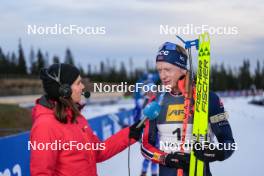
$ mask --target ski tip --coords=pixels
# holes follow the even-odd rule
[[[204,35],[204,42],[210,42],[210,36],[208,32],[206,32],[202,35]]]
[[[208,32],[206,32],[200,35],[199,36],[199,44],[207,42],[210,42],[210,36]]]

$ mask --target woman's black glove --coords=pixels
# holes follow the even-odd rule
[[[137,121],[137,122],[130,126],[129,129],[129,138],[132,138],[138,141],[141,137],[142,132],[145,126],[146,125],[141,125],[138,129],[137,126],[140,122],[141,121]]]
[[[167,154],[169,155],[164,156],[162,163],[164,165],[167,167],[174,168],[180,168],[186,170],[188,170],[190,161],[190,154],[183,153],[179,152],[174,152],[176,153]]]
[[[225,159],[224,150],[219,150],[214,144],[211,144],[212,146],[212,150],[208,147],[210,144],[211,143],[205,143],[203,147],[202,144],[198,142],[195,142],[193,147],[194,155],[200,160],[207,162],[219,161],[223,161]],[[214,148],[213,145],[215,146]]]

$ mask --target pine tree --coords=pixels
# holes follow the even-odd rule
[[[17,58],[14,52],[13,51],[11,55],[10,66],[11,71],[12,69],[12,74],[18,74],[17,69],[17,63],[18,65],[17,61],[18,63]]]
[[[88,64],[87,69],[87,76],[90,77],[92,76],[91,64]]]
[[[223,62],[220,67],[220,71],[219,80],[217,80],[221,83],[220,84],[219,90],[226,90],[227,86],[227,73]]]
[[[120,65],[119,77],[119,81],[128,81],[127,78],[127,72],[124,62],[121,62]]]
[[[260,89],[261,87],[261,85],[263,77],[262,78],[260,64],[259,60],[257,60],[257,66],[255,70],[254,81],[254,83],[257,89]]]
[[[6,62],[5,66],[6,70],[6,74],[12,74],[10,75],[14,74],[15,70],[15,68],[12,68],[11,65],[11,58],[9,52],[8,52],[5,57],[5,64]]]
[[[7,64],[6,58],[1,48],[0,49],[0,73],[3,75],[7,73],[6,63]]]
[[[59,64],[60,62],[60,61],[59,57],[55,55],[53,58],[53,64]]]
[[[40,70],[45,67],[45,61],[42,53],[40,49],[39,49],[37,53],[37,65],[36,63],[37,67],[37,72],[39,73]]]
[[[211,81],[210,79],[210,89],[214,91],[215,91],[219,90],[216,88],[218,87],[217,82],[217,76],[218,72],[217,69],[217,65],[212,65],[211,69],[209,70],[211,71],[210,74],[211,74],[210,77]]]
[[[133,62],[133,58],[131,56],[129,59],[129,65],[130,69],[129,72],[130,70],[129,78],[132,79],[133,79],[134,75],[133,70],[133,64],[134,66]]]
[[[27,70],[26,63],[23,50],[20,38],[19,40],[19,44],[18,59],[18,65],[17,70],[19,74],[25,75],[27,74]]]
[[[48,52],[45,52],[44,59],[44,65],[45,63],[44,67],[48,67],[49,65],[49,56]]]
[[[80,76],[83,77],[85,76],[85,73],[83,68],[81,64],[79,64],[79,66]]]
[[[33,75],[38,75],[39,72],[38,71],[36,57],[33,47],[31,47],[29,58],[30,64],[30,74]]]
[[[105,71],[105,66],[103,61],[101,61],[100,64],[100,72],[103,76],[106,72]]]
[[[244,60],[243,63],[244,64],[240,67],[238,79],[239,85],[239,89],[249,89],[252,84],[253,81],[252,80],[250,72],[250,61],[248,60]]]
[[[262,67],[261,76],[262,78],[260,86],[261,89],[264,89],[264,63],[264,61],[262,65],[263,65]]]
[[[230,90],[236,90],[237,88],[237,84],[233,84],[236,83],[236,79],[232,70],[230,66],[228,69],[227,76],[227,87],[224,89],[227,90],[225,89]]]
[[[74,59],[72,54],[69,48],[66,49],[65,59],[64,63],[68,64],[75,65],[74,63]]]

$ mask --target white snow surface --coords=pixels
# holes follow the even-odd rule
[[[223,98],[222,100],[224,104],[226,110],[229,114],[229,121],[231,125],[233,133],[234,138],[238,145],[238,150],[228,159],[224,161],[211,163],[211,171],[213,176],[262,176],[263,162],[262,157],[264,157],[263,140],[262,136],[264,131],[263,129],[264,119],[264,107],[247,104],[253,98],[236,97],[238,98]],[[128,176],[128,148],[121,153],[102,163],[97,164],[98,168],[97,168],[99,176]],[[140,152],[140,146],[138,142],[131,147],[130,160],[131,176],[139,176],[142,165],[143,158]],[[105,107],[104,111],[107,113],[110,111],[114,111],[114,108],[118,109],[120,106],[124,106],[124,102],[120,105],[113,105],[109,107]],[[130,106],[133,107],[131,103]]]
[[[89,105],[89,104],[85,106],[82,110],[82,115],[87,119],[97,118],[96,117],[108,114],[111,114],[119,112],[121,109],[125,110],[129,110],[133,108],[134,108],[135,104],[133,99],[120,99],[115,103],[111,103],[106,105],[98,104],[93,104]]]

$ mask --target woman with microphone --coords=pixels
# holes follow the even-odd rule
[[[40,75],[45,93],[45,95],[38,99],[32,111],[33,124],[30,135],[30,144],[31,148],[30,163],[30,170],[31,176],[37,176],[42,175],[71,176],[75,175],[82,176],[97,176],[96,163],[104,161],[108,159],[122,151],[131,144],[135,143],[140,138],[143,127],[136,129],[137,123],[120,131],[103,142],[94,134],[87,121],[80,112],[82,106],[80,104],[82,94],[87,96],[88,94],[83,92],[84,86],[81,79],[80,72],[76,67],[68,64],[54,64],[47,69],[42,69]]]

